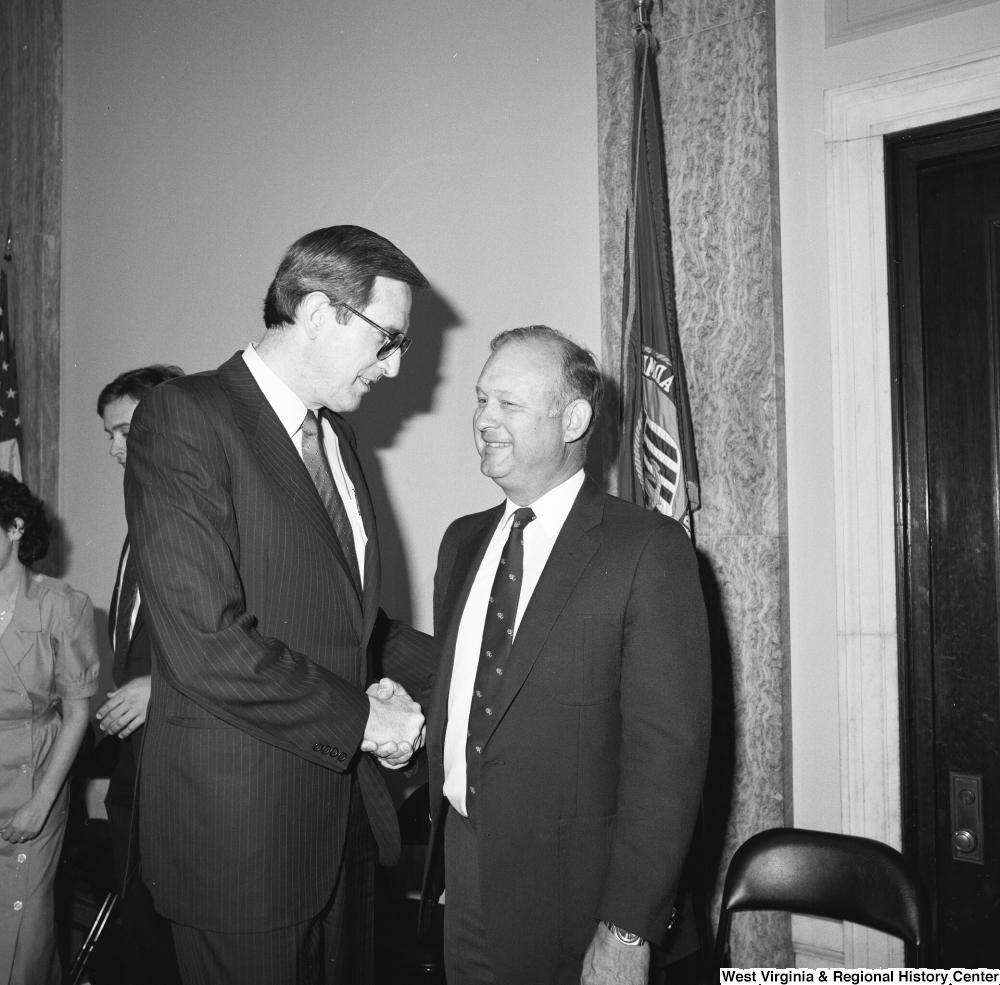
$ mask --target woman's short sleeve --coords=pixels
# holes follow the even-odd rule
[[[60,698],[75,699],[89,697],[97,693],[100,658],[97,646],[93,607],[90,599],[85,593],[70,589],[62,599],[55,613],[56,618],[52,627],[55,670],[56,693]]]

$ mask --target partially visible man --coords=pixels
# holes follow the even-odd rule
[[[445,953],[448,984],[559,985],[582,982],[645,985],[651,945],[671,944],[672,958],[684,957],[685,946],[667,935],[677,906],[678,885],[698,811],[706,767],[710,721],[710,670],[706,614],[692,545],[679,523],[603,493],[583,472],[586,445],[600,404],[603,379],[592,355],[560,333],[542,325],[499,334],[478,382],[473,426],[482,469],[506,493],[505,504],[454,521],[441,541],[434,593],[435,633],[443,648],[428,715],[427,739],[433,824],[422,906],[423,921],[446,883]]]
[[[423,715],[408,695],[424,688],[437,660],[433,641],[381,613],[378,540],[374,512],[349,425],[343,418],[382,377],[396,377],[405,350],[413,292],[428,284],[414,264],[388,240],[358,226],[335,226],[308,233],[288,249],[265,296],[265,337],[215,370],[167,382],[142,399],[131,421],[125,487],[129,529],[153,639],[152,696],[143,753],[140,838],[144,870],[158,910],[171,921],[184,983],[295,985],[369,982],[373,972],[374,858],[390,865],[400,854],[396,816],[376,759],[400,766],[421,742]],[[379,653],[368,653],[376,622]]]
[[[129,860],[138,760],[150,691],[150,637],[138,588],[128,536],[121,552],[108,618],[109,638],[113,655],[112,676],[116,688],[96,714],[102,730],[123,740],[105,799],[111,834],[117,889],[121,899],[118,955],[131,975],[141,975],[145,981],[171,983],[180,981],[169,923],[154,910],[150,893],[138,870],[138,843],[132,845],[132,865]],[[184,375],[180,366],[152,365],[122,373],[101,390],[96,407],[110,442],[110,455],[124,468],[127,457],[127,439],[133,412],[144,395],[161,383]]]

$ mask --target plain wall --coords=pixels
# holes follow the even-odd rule
[[[410,326],[414,341],[397,379],[382,382],[353,416],[379,516],[387,610],[430,632],[432,581],[440,535],[454,517],[498,503],[503,494],[479,473],[471,432],[474,386],[493,334],[515,325],[541,322],[562,329],[600,353],[595,33],[594,6],[566,0],[473,4],[444,0],[273,3],[269,0],[74,0],[65,10],[64,186],[60,510],[68,540],[66,578],[106,610],[125,529],[121,469],[111,458],[95,407],[101,387],[125,369],[155,362],[179,363],[188,372],[213,368],[262,334],[261,301],[283,250],[301,234],[327,224],[358,223],[386,235],[412,257],[432,282],[433,293],[416,301]]]
[[[778,121],[789,521],[789,551],[794,814],[795,826],[836,831],[841,830],[840,717],[837,644],[836,551],[834,510],[832,352],[830,317],[824,100],[825,91],[1000,45],[1000,4],[996,3],[826,48],[823,0],[775,0]]]

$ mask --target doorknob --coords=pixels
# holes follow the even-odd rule
[[[982,838],[983,824],[982,799],[982,776],[950,773],[952,833],[951,837],[952,859],[984,865]]]

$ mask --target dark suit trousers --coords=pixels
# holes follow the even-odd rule
[[[173,935],[184,985],[372,985],[373,976],[375,860],[377,849],[359,787],[355,782],[352,786],[345,850],[333,895],[325,910],[309,921],[263,933],[219,933],[173,924]]]
[[[114,962],[122,981],[140,980],[151,985],[180,985],[181,979],[173,944],[170,922],[155,911],[151,895],[140,874],[134,872],[116,908],[116,923],[102,941],[102,946],[115,953],[107,958]],[[117,888],[121,894],[128,848],[128,834],[132,817],[131,805],[125,807],[112,803],[106,803],[112,838]]]
[[[444,946],[447,985],[496,985],[489,958],[481,902],[477,835],[470,821],[448,805],[445,821],[445,881],[446,893],[444,927]]]

